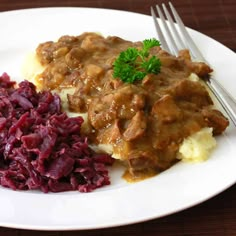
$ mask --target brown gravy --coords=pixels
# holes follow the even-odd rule
[[[142,42],[131,42],[115,36],[104,37],[95,33],[85,33],[76,37],[72,36],[63,36],[56,42],[46,42],[39,45],[37,49],[37,56],[41,64],[45,66],[44,72],[37,77],[41,89],[61,90],[65,88],[75,87],[75,92],[68,95],[69,108],[73,111],[81,113],[88,113],[89,128],[85,135],[89,136],[90,142],[97,144],[112,144],[115,155],[126,163],[128,171],[124,176],[129,180],[151,176],[170,167],[177,162],[176,154],[183,139],[205,127],[212,127],[215,135],[223,132],[228,125],[228,120],[218,111],[212,108],[213,103],[206,89],[201,83],[188,80],[190,73],[195,73],[202,78],[207,77],[212,70],[208,65],[198,62],[192,62],[187,50],[181,51],[178,57],[173,56],[158,47],[151,49],[151,55],[155,55],[160,58],[162,64],[161,71],[158,75],[152,74],[147,75],[144,79],[133,84],[127,84],[118,79],[113,79],[113,64],[120,52],[125,50],[129,47],[142,47]]]

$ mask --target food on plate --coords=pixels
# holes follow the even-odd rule
[[[199,131],[191,135],[185,139],[184,138],[183,142],[180,146],[177,158],[181,159],[184,161],[189,161],[200,162],[205,160],[209,157],[210,153],[210,152],[216,145],[216,140],[213,138],[212,133],[212,128],[204,128]]]
[[[5,72],[0,78],[0,181],[0,185],[16,190],[38,189],[44,192],[57,192],[73,190],[77,190],[81,192],[88,192],[100,187],[110,184],[107,167],[113,163],[111,156],[103,153],[95,153],[88,145],[87,138],[80,135],[80,130],[83,119],[80,117],[69,117],[61,109],[61,102],[59,96],[48,91],[37,92],[35,86],[31,83],[27,81],[23,81],[18,85],[14,82],[10,81],[10,77]]]
[[[34,81],[40,91],[51,90],[60,94],[68,110],[84,116],[85,121],[81,132],[88,137],[88,141],[92,147],[108,152],[114,158],[119,160],[125,165],[127,170],[124,176],[129,181],[139,180],[159,173],[170,167],[181,159],[203,160],[209,156],[209,152],[215,145],[213,136],[221,134],[229,124],[228,120],[220,111],[215,108],[212,100],[205,86],[197,78],[204,79],[208,77],[212,70],[206,63],[191,61],[190,55],[187,50],[180,51],[178,57],[171,55],[160,47],[154,39],[137,42],[132,42],[116,36],[104,37],[98,34],[90,32],[86,32],[78,36],[63,36],[54,42],[50,41],[39,44],[33,57],[32,69],[25,72],[29,80]],[[202,137],[210,145],[202,145]],[[196,152],[198,148],[202,151]]]

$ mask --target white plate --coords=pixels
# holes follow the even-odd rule
[[[44,194],[36,191],[20,192],[14,191],[4,188],[0,188],[0,200],[1,204],[0,217],[0,225],[8,227],[44,230],[60,230],[91,229],[124,225],[143,221],[168,215],[190,207],[202,202],[216,195],[235,183],[236,179],[236,131],[231,125],[225,134],[217,138],[218,146],[208,161],[198,164],[192,164],[180,163],[157,176],[135,184],[128,184],[122,181],[120,169],[111,171],[111,185],[90,193],[83,194],[78,192],[72,192]],[[63,34],[78,35],[86,31],[100,32],[104,35],[116,35],[133,41],[156,37],[151,16],[113,10],[82,8],[45,8],[41,9],[31,9],[0,13],[0,73],[6,71],[15,80],[22,80],[21,67],[25,55],[36,47],[38,43],[50,40],[55,40]],[[232,94],[236,94],[236,54],[211,38],[192,30],[190,30],[197,44],[215,70],[215,78],[220,81]]]

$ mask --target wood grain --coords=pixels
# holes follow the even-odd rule
[[[183,19],[186,25],[211,37],[233,50],[236,51],[236,4],[235,0],[173,0],[173,2]],[[164,1],[156,0],[109,0],[39,0],[20,0],[22,1],[14,0],[0,0],[0,11],[39,7],[67,6],[82,7],[87,7],[106,8],[123,10],[136,12],[150,15],[150,6],[162,3],[166,3],[170,0],[162,0]]]

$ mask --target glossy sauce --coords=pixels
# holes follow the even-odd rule
[[[161,71],[158,75],[152,74],[147,75],[144,79],[133,84],[127,84],[118,79],[113,79],[113,64],[120,52],[132,47],[141,48],[142,42],[131,42],[115,36],[106,37],[93,33],[85,33],[79,36],[63,36],[56,42],[48,42],[40,44],[37,49],[38,60],[45,66],[44,72],[38,78],[41,89],[59,90],[71,88],[75,88],[75,92],[68,95],[69,108],[75,112],[88,114],[88,127],[84,135],[89,136],[90,143],[112,145],[114,155],[124,162],[128,168],[124,176],[129,181],[134,181],[154,175],[168,168],[178,161],[176,155],[183,139],[205,127],[213,127],[215,135],[222,133],[228,124],[227,119],[219,112],[212,109],[212,101],[206,89],[201,83],[189,80],[190,73],[195,73],[202,78],[207,76],[212,70],[208,65],[191,61],[188,51],[181,51],[179,57],[172,56],[158,47],[154,47],[151,51],[151,55],[155,55],[160,58],[162,64]]]

